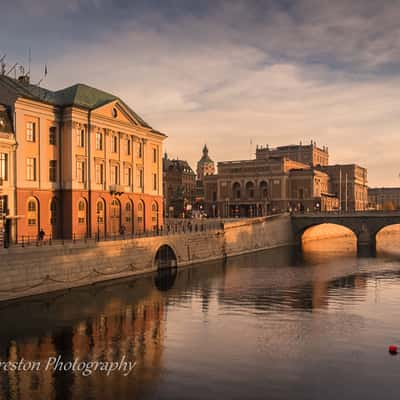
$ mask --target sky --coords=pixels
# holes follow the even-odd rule
[[[168,135],[165,145],[169,157],[186,159],[194,169],[206,142],[213,161],[247,159],[254,156],[256,144],[275,146],[316,141],[319,146],[328,145],[331,163],[357,163],[368,168],[369,186],[400,186],[400,95],[400,3],[396,0],[262,0],[229,1],[187,0],[67,0],[1,0],[0,54],[7,54],[6,62],[28,65],[28,49],[31,49],[31,80],[34,84],[43,77],[44,65],[49,69],[43,86],[55,90],[81,82],[118,95],[152,126]]]

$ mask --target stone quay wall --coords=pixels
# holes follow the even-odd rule
[[[248,219],[225,223],[223,228],[202,232],[196,232],[100,242],[92,240],[81,242],[23,247],[12,247],[0,250],[0,301],[93,284],[104,281],[153,272],[157,269],[155,258],[158,249],[164,245],[169,245],[176,253],[178,268],[189,265],[247,253],[254,251],[292,244],[292,235],[290,218],[287,214],[278,216]]]

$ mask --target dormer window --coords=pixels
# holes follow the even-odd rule
[[[118,112],[116,108],[114,107],[112,110],[112,114],[113,118],[117,118],[118,114]]]

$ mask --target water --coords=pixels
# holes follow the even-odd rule
[[[41,360],[44,364],[48,358],[59,355],[65,360],[118,360],[123,356],[136,361],[136,367],[127,378],[115,372],[108,376],[98,371],[84,378],[80,372],[69,373],[42,369],[32,372],[0,372],[0,399],[297,399],[395,399],[399,398],[400,356],[390,356],[387,351],[388,344],[400,344],[400,256],[392,253],[400,247],[387,235],[389,253],[382,253],[376,258],[356,258],[352,239],[308,243],[302,258],[291,248],[282,248],[181,270],[176,274],[159,277],[151,276],[38,297],[22,301],[0,304],[0,360]]]

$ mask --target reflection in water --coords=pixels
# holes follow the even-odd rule
[[[350,244],[339,238],[336,242],[336,251],[329,251],[324,241],[308,242],[302,255],[290,248],[281,248],[179,270],[166,269],[153,276],[123,281],[15,302],[0,304],[0,319],[7,322],[0,325],[0,357],[2,361],[43,360],[60,354],[64,360],[119,360],[123,355],[138,362],[135,370],[127,377],[117,373],[106,376],[98,371],[85,378],[80,374],[40,370],[36,372],[1,372],[0,377],[0,399],[193,399],[294,398],[298,399],[377,398],[383,386],[387,388],[384,398],[397,398],[398,368],[386,356],[386,344],[399,340],[400,322],[400,263],[392,258],[357,258]],[[329,240],[331,249],[335,241]]]

